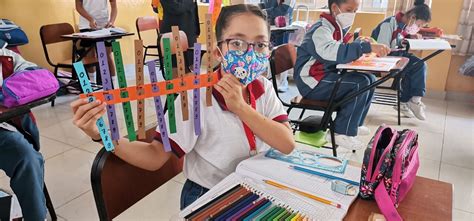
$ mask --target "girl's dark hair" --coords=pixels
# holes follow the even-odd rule
[[[236,4],[238,5],[233,5],[227,6],[222,8],[220,13],[216,22],[216,40],[221,42],[224,29],[226,29],[232,17],[239,14],[248,13],[252,14],[263,19],[267,24],[268,32],[270,32],[270,27],[268,24],[267,18],[267,14],[263,11],[257,6],[248,4]]]
[[[414,7],[410,9],[410,10],[406,12],[406,16],[409,17],[413,16],[418,20],[422,20],[428,22],[432,21],[431,20],[431,11],[428,5],[426,3],[425,5],[425,0],[415,0]]]
[[[334,3],[339,6],[341,4],[346,2],[348,0],[328,0],[328,7],[331,13],[332,11],[331,6],[333,5],[331,4],[335,4]]]

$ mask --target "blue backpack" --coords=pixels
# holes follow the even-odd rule
[[[0,46],[2,43],[2,41],[7,42],[9,46],[22,45],[29,43],[28,38],[23,30],[18,26],[11,21],[7,19],[0,19]]]

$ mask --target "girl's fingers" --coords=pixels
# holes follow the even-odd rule
[[[221,80],[218,84],[223,87],[226,88],[227,92],[228,91],[234,90],[232,89],[235,88],[235,85],[230,82],[228,81],[230,80],[222,79]]]
[[[86,99],[79,99],[74,101],[70,104],[70,105],[73,111],[73,113],[76,113],[77,109],[81,106],[88,103],[88,100]]]
[[[99,113],[97,113],[94,115],[87,121],[85,125],[95,125],[98,119],[103,116],[106,112],[106,109],[102,109],[104,110],[99,111]]]
[[[215,84],[214,87],[218,92],[222,94],[224,98],[228,98],[229,97],[229,93],[225,88],[218,84]]]
[[[87,122],[92,119],[99,113],[105,111],[105,103],[101,105],[93,108],[86,112],[81,118],[74,121],[75,125],[79,127],[86,124],[86,122]]]
[[[96,101],[90,103],[84,104],[78,107],[74,115],[74,120],[78,120],[82,118],[85,113],[86,113],[93,108],[97,107],[98,106],[102,103],[100,100],[96,100]]]

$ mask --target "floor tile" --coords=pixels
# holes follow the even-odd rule
[[[433,160],[420,157],[420,166],[418,170],[417,175],[418,176],[424,177],[432,179],[437,180],[439,179],[440,167],[440,161]]]
[[[454,187],[454,208],[462,210],[469,212],[474,212],[474,170],[465,168],[458,167],[444,163],[442,163],[440,173],[440,180],[445,182],[452,183]]]
[[[68,144],[75,147],[79,147],[82,145],[89,143],[92,140],[78,128],[72,124],[71,120],[65,120],[54,125],[46,128],[41,128],[40,132],[42,136],[55,140]]]
[[[158,189],[153,192],[114,219],[118,221],[141,220],[169,220],[174,216],[179,213],[179,207],[180,197],[181,191],[183,184],[171,180]]]
[[[45,164],[45,181],[51,196],[54,206],[59,207],[82,194],[83,194],[91,189],[90,178],[90,174],[92,163],[94,158],[94,154],[75,148],[64,153],[47,160]]]
[[[474,214],[472,213],[467,212],[455,209],[453,211],[453,221],[473,221],[474,219]]]
[[[41,136],[40,139],[41,146],[40,151],[42,154],[44,159],[46,160],[57,155],[74,148],[74,147],[64,143],[45,137]]]
[[[180,183],[184,185],[184,184],[186,180],[186,176],[185,178],[184,173],[181,173],[177,175],[173,178],[174,181]]]
[[[448,105],[448,115],[446,119],[446,124],[443,148],[443,156],[442,161],[453,165],[474,169],[474,121],[474,105],[468,105],[450,102]]]
[[[442,153],[444,134],[440,133],[429,132],[421,130],[417,130],[418,136],[418,141],[419,153],[420,157],[433,160],[436,161],[440,161],[441,159],[441,153]]]
[[[99,218],[96,207],[94,199],[93,192],[89,191],[71,201],[57,209],[56,208],[56,212],[69,221],[79,221],[86,220],[90,221],[95,220],[99,220]]]

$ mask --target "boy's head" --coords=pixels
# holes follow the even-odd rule
[[[328,7],[330,11],[331,14],[336,15],[340,13],[354,13],[358,10],[360,2],[360,0],[328,0]]]

